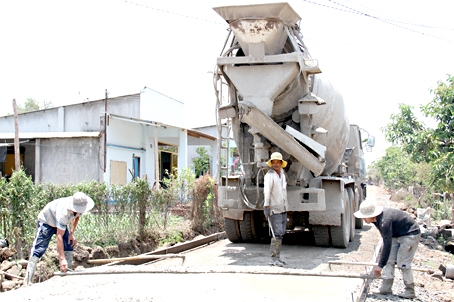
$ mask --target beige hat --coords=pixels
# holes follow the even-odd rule
[[[267,163],[268,166],[271,167],[272,167],[272,165],[271,161],[274,160],[280,160],[282,162],[281,167],[284,168],[287,166],[287,162],[282,158],[282,154],[278,152],[275,152],[271,154],[271,158],[270,159]]]
[[[88,196],[82,192],[76,192],[72,197],[68,197],[71,199],[69,207],[70,210],[79,213],[84,213],[89,211],[93,208],[94,204],[94,201]]]
[[[355,212],[354,216],[358,218],[370,218],[375,217],[381,214],[383,210],[383,207],[374,205],[372,202],[368,201],[364,201],[360,206],[359,211]]]

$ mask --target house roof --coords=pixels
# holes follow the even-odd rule
[[[19,132],[19,139],[23,139],[56,138],[65,138],[88,137],[100,137],[102,133],[98,132]],[[15,139],[15,133],[8,132],[6,133],[0,133],[0,139]]]
[[[146,120],[135,118],[127,117],[113,114],[109,114],[110,118],[118,119],[131,122],[138,123],[155,126],[160,127],[171,127],[183,130],[187,130],[187,134],[190,136],[197,138],[205,138],[214,141],[216,141],[217,138],[199,131],[191,129],[186,129],[179,127],[166,124],[154,121]]]
[[[216,139],[216,138],[210,135],[208,135],[204,133],[194,130],[188,129],[188,135],[193,137],[198,138],[202,137],[207,139],[215,141]]]

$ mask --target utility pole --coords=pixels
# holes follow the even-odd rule
[[[15,164],[15,170],[12,174],[20,170],[20,158],[19,137],[18,118],[16,101],[14,98],[12,102],[13,104],[14,117],[15,127],[14,150]],[[23,256],[22,250],[23,244],[23,240],[17,233],[16,238],[16,249],[18,252],[18,256],[20,260]],[[23,223],[22,219],[19,219],[19,221],[15,222],[19,229],[20,231],[23,227]]]
[[[15,171],[19,171],[20,167],[20,157],[19,138],[18,119],[17,110],[17,106],[16,101],[14,98],[12,102],[13,104],[14,117],[15,127],[15,131],[14,146],[15,166]]]
[[[108,112],[108,102],[107,104],[108,98],[108,92],[106,88],[105,91],[105,104],[104,123],[104,143],[103,141],[104,147],[103,145],[104,150],[104,154],[103,171],[106,172],[107,160],[106,162],[107,149],[106,151],[107,145],[107,130]]]

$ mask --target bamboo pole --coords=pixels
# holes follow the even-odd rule
[[[15,130],[14,147],[15,167],[15,171],[19,171],[20,167],[20,157],[19,138],[18,118],[17,108],[16,99],[13,99],[12,104],[13,102],[14,120]]]
[[[9,276],[13,278],[22,279],[24,279],[24,277],[17,276],[6,272],[0,270],[0,275],[2,276],[1,278],[3,279],[3,275]]]
[[[349,265],[356,265],[373,266],[378,265],[377,263],[369,262],[357,262],[339,261],[328,261],[328,264],[331,265],[344,265],[342,264]],[[430,269],[418,268],[412,268],[412,270],[417,271],[427,272],[430,273],[434,273],[434,271]]]
[[[163,255],[147,255],[128,257],[112,258],[106,259],[102,259],[88,260],[88,263],[93,264],[102,264],[114,262],[119,261],[124,261],[145,260],[152,260],[164,258],[183,258],[183,264],[185,260],[185,256],[183,255],[170,254],[167,254]]]

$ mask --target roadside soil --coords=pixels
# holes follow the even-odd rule
[[[190,271],[204,269],[211,273],[224,270],[250,270],[269,271],[308,270],[312,272],[348,274],[368,274],[370,267],[354,265],[327,265],[328,261],[359,262],[375,262],[375,254],[380,244],[380,235],[374,226],[365,224],[362,230],[355,230],[355,238],[346,249],[324,248],[312,246],[304,246],[288,243],[283,246],[281,256],[288,264],[286,268],[269,267],[267,263],[269,255],[269,244],[234,244],[226,240],[221,240],[202,249],[204,254],[195,257],[187,256],[183,269]],[[208,282],[221,278],[217,283],[221,286],[230,279],[230,275],[206,274],[199,274],[197,278],[183,279],[184,274],[171,275],[161,274],[151,274],[160,280],[167,280],[164,286],[178,286],[178,292],[175,292],[175,287],[167,288],[168,298],[158,296],[158,290],[151,280],[152,276],[141,274],[132,274],[134,282],[123,274],[104,274],[91,276],[55,277],[40,284],[0,294],[2,300],[52,301],[61,299],[62,295],[74,293],[74,300],[145,301],[171,301],[183,291],[188,293],[211,291],[207,293],[220,301],[225,301],[225,293],[217,292],[217,288],[205,289]],[[439,269],[439,265],[454,264],[453,256],[447,252],[430,248],[421,243],[413,261],[414,267],[433,270],[434,273],[414,271],[417,297],[414,301],[429,302],[441,302],[454,301],[454,281],[444,277]],[[390,200],[390,194],[378,186],[368,186],[368,199],[385,206],[399,207],[398,203]],[[181,259],[169,259],[147,266],[148,271],[154,267],[163,273],[167,268],[169,273],[176,267],[182,268]],[[366,292],[366,302],[381,301],[408,301],[396,296],[373,295]],[[403,289],[403,282],[396,269],[396,281],[393,288],[395,294]],[[369,291],[379,286],[381,281],[373,279],[368,287]],[[270,298],[273,293],[269,288],[265,301],[281,301],[282,297],[275,300]],[[141,267],[115,266],[116,270],[141,269]],[[143,295],[133,289],[143,287]],[[233,274],[233,278],[243,278],[241,274]],[[300,301],[293,298],[289,296],[287,301]],[[150,283],[146,286],[145,275]],[[265,292],[259,292],[264,298]],[[229,297],[229,302],[234,297]]]
[[[435,249],[420,242],[415,256],[413,260],[413,268],[430,269],[435,273],[414,271],[415,289],[417,296],[416,301],[427,301],[436,302],[441,301],[443,302],[454,301],[454,281],[450,278],[445,278],[443,272],[439,269],[440,265],[446,266],[449,264],[454,265],[454,256],[451,254],[441,249]],[[368,186],[368,195],[374,196],[377,203],[387,207],[402,208],[402,203],[391,200],[391,195],[381,187],[373,186]],[[369,293],[366,300],[367,302],[378,301],[404,301],[409,300],[394,296],[374,295]],[[404,287],[402,278],[398,269],[396,269],[395,280],[393,287],[393,292],[396,293],[403,291]],[[381,281],[375,279],[371,283],[369,290],[377,288],[381,285]],[[379,235],[377,230],[377,237]]]

